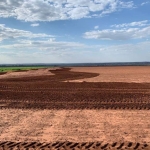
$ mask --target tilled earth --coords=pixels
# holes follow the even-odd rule
[[[6,79],[0,79],[0,107],[7,108],[28,108],[51,109],[150,109],[150,83],[105,83],[101,82],[97,83],[90,83],[84,82],[80,83],[64,82],[63,81],[78,79],[94,77],[100,74],[93,73],[71,72],[69,68],[60,69],[52,70],[50,71],[56,75],[47,76],[31,77],[18,78]]]
[[[77,72],[73,72],[68,68],[60,68],[62,69],[51,70],[51,72],[56,75],[31,77],[18,78],[0,79],[0,108],[3,109],[11,108],[32,109],[88,109],[137,109],[135,110],[145,109],[150,110],[150,83],[124,83],[118,82],[114,83],[96,82],[98,83],[83,82],[79,83],[69,82],[69,80],[81,79],[85,78],[89,78],[98,76],[100,74],[94,73]],[[5,141],[0,143],[0,147],[3,149],[10,149],[14,147],[21,148],[27,148],[50,149],[64,149],[68,150],[85,149],[144,149],[150,149],[150,148],[147,144],[133,143],[111,143],[113,144],[96,142],[92,143],[71,143],[67,142],[63,143],[59,142],[53,143],[17,143]]]

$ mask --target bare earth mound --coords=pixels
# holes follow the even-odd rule
[[[59,148],[67,150],[74,149],[149,149],[150,137],[150,131],[149,127],[150,123],[150,84],[148,78],[146,83],[131,83],[119,82],[122,81],[126,81],[128,76],[133,82],[133,75],[137,74],[137,69],[140,76],[135,76],[136,80],[144,81],[141,76],[148,76],[147,67],[136,69],[136,67],[130,68],[124,67],[118,72],[119,68],[114,67],[114,72],[110,69],[108,72],[104,73],[105,67],[103,67],[103,74],[100,66],[97,70],[85,68],[74,68],[73,69],[65,68],[53,70],[41,70],[41,73],[37,75],[22,75],[21,78],[16,75],[7,76],[1,75],[0,84],[0,142],[1,140],[0,146],[6,149],[10,147],[16,146],[24,148],[34,147],[39,148],[59,149]],[[102,76],[106,78],[107,82],[103,82],[100,78],[100,82],[80,82],[83,81],[93,80]],[[122,75],[121,70],[124,70],[122,74],[125,74],[124,79],[118,78],[116,82],[108,82],[108,81],[114,77]],[[80,72],[75,72],[75,69],[76,69]],[[70,82],[73,81],[81,81],[79,82]],[[111,76],[109,78],[106,74]]]

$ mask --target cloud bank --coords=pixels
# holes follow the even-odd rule
[[[129,23],[119,24],[111,25],[111,27],[122,28],[133,27],[137,26],[140,27],[144,26],[148,26],[149,25],[148,21],[149,22],[148,20],[142,20],[144,21],[133,22]]]
[[[133,8],[134,6],[133,1],[111,0],[75,0],[77,1],[71,0],[21,0],[1,0],[0,3],[0,17],[6,18],[11,17],[13,17],[19,20],[30,21],[28,22],[43,21],[50,21],[61,20],[74,19],[87,18],[101,16],[126,8]]]
[[[0,41],[2,41],[6,39],[10,39],[25,38],[30,38],[28,39],[37,38],[50,38],[54,36],[50,35],[49,35],[41,33],[35,34],[29,31],[21,30],[7,27],[3,24],[0,24]]]
[[[90,31],[84,33],[83,37],[87,39],[93,39],[110,40],[127,40],[136,39],[149,38],[150,36],[150,26],[146,26],[148,27],[143,27],[139,28],[141,27],[134,28],[136,27],[130,28],[113,29],[96,30]],[[144,23],[138,23],[134,22],[134,23],[127,24],[115,25],[117,27],[123,27],[127,26],[126,27],[138,25],[139,26],[144,26]]]

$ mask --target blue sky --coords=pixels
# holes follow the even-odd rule
[[[16,0],[1,0],[0,3],[0,64],[17,63],[60,63],[101,62],[125,62],[146,61],[150,61],[150,1],[148,0],[89,0]]]

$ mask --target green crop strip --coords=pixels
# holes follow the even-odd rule
[[[0,67],[0,72],[4,72],[17,71],[21,71],[26,70],[24,71],[28,70],[39,69],[44,68],[48,68],[46,67],[34,67],[30,66],[32,67]]]

